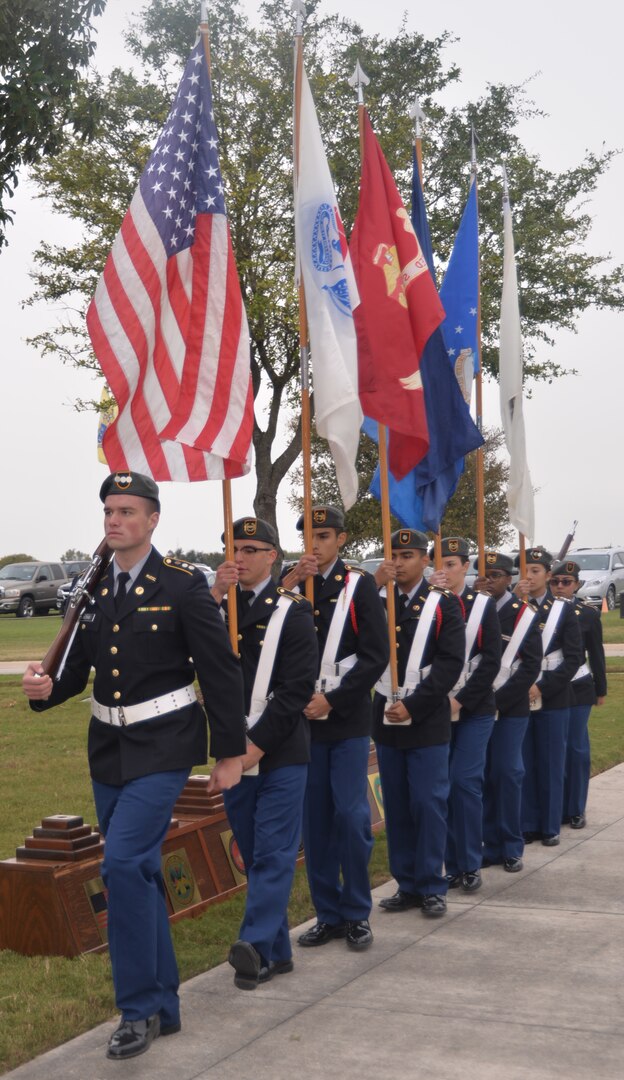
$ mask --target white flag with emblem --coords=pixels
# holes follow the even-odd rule
[[[533,490],[526,455],[526,443],[523,410],[523,350],[520,318],[518,288],[511,212],[505,174],[503,203],[504,239],[503,288],[501,301],[499,366],[501,415],[506,444],[510,457],[510,467],[507,499],[511,524],[531,542],[534,536],[534,505]]]
[[[334,459],[338,484],[345,508],[349,509],[356,500],[358,482],[355,464],[362,420],[358,391],[357,343],[352,311],[360,302],[330,172],[323,146],[314,103],[306,74],[303,69],[301,94],[298,159],[295,171],[295,227],[298,281],[303,280],[310,340],[316,428],[319,434],[328,441]]]

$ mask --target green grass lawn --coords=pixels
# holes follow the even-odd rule
[[[86,756],[87,705],[78,698],[45,714],[33,714],[23,696],[19,676],[2,676],[0,686],[0,860],[13,856],[17,847],[44,816],[56,813],[78,814],[93,825],[95,820]],[[25,957],[5,950],[0,953],[0,1072],[5,1072],[115,1015],[108,954],[84,956],[71,960],[53,957]],[[194,919],[181,920],[172,927],[182,980],[224,962],[231,942],[236,939],[244,905],[244,894],[239,894]],[[609,694],[605,705],[593,711],[590,726],[594,772],[600,772],[624,760],[624,657],[608,659]],[[27,620],[0,618],[0,659],[42,656],[60,623],[57,619],[44,617]],[[291,925],[297,925],[313,915],[305,874],[302,868],[297,871],[290,907]],[[384,833],[377,835],[371,866],[372,884],[377,885],[389,877]],[[604,621],[611,632],[609,620],[619,627],[612,612]]]

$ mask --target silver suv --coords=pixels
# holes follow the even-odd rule
[[[605,598],[608,610],[614,610],[624,589],[624,547],[590,548],[582,548],[569,552],[567,558],[579,564],[581,585],[577,595],[588,603],[600,607]]]
[[[36,613],[45,614],[56,607],[56,595],[58,587],[67,580],[67,574],[61,563],[31,562],[10,563],[0,568],[0,612],[15,612],[18,617],[31,617]]]

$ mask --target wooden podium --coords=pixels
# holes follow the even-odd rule
[[[84,953],[102,951],[107,947],[107,898],[101,875],[104,842],[98,831],[72,815],[55,815],[45,818],[16,852],[16,858],[0,862],[0,949],[9,949],[27,955],[59,955],[71,957]],[[174,817],[162,847],[162,865],[170,922],[198,915],[210,905],[221,901],[246,886],[245,868],[224,809],[222,797],[207,794],[209,775],[191,775],[174,808]],[[369,763],[369,800],[374,831],[384,824],[376,753],[372,748]]]

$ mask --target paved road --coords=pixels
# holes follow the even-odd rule
[[[622,975],[624,968],[624,764],[591,780],[587,827],[581,832],[563,828],[561,847],[528,846],[523,873],[510,876],[497,867],[484,871],[484,886],[474,897],[452,891],[447,917],[427,922],[417,910],[388,916],[376,907],[371,918],[376,941],[362,956],[347,949],[341,940],[313,950],[295,949],[296,969],[249,994],[233,987],[232,971],[226,964],[191,980],[182,987],[183,1033],[156,1042],[148,1054],[122,1064],[105,1060],[104,1051],[114,1025],[106,1023],[5,1076],[20,1080],[117,1080],[136,1080],[288,1080],[303,1075],[308,1080],[370,1080],[381,1076],[399,1080],[527,1080],[620,1080],[623,1074]],[[392,881],[376,891],[375,900],[394,891]]]

